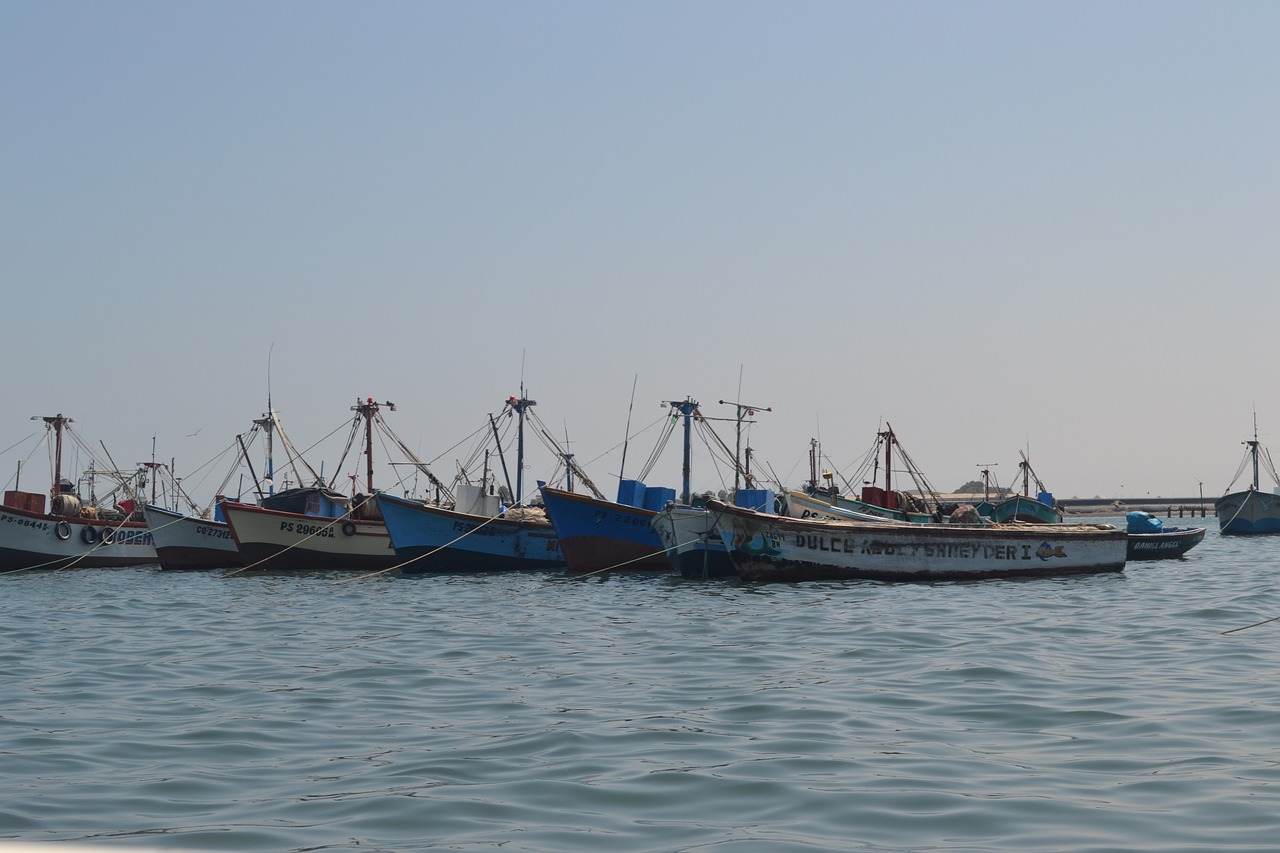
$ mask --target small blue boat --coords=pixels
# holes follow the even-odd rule
[[[1063,522],[1063,515],[1057,508],[1052,493],[1048,492],[1033,470],[1026,454],[1019,450],[1022,459],[1019,464],[1022,474],[1024,491],[1022,495],[1015,495],[1004,500],[992,507],[989,516],[992,521],[998,523],[1020,522],[1046,524],[1059,524]],[[1038,491],[1035,496],[1031,496],[1030,485],[1033,480]]]
[[[1206,529],[1202,527],[1164,527],[1161,519],[1143,511],[1132,511],[1127,514],[1127,561],[1179,558],[1204,539]]]

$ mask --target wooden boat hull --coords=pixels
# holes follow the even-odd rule
[[[1003,501],[993,507],[989,516],[994,523],[1020,522],[1040,524],[1059,524],[1063,522],[1063,515],[1052,507],[1036,499],[1025,496],[1014,496]]]
[[[159,564],[164,570],[202,570],[240,567],[243,563],[229,526],[226,522],[196,518],[152,505],[146,505],[143,510],[147,525],[151,533]]]
[[[801,520],[756,514],[713,502],[709,506],[740,578],[752,581],[797,581],[843,579],[870,579],[896,581],[962,580],[1120,571],[1125,567],[1126,532],[1110,525],[968,526],[945,524],[920,525]]]
[[[877,523],[895,520],[887,515],[873,514],[854,510],[828,503],[814,496],[798,490],[791,490],[784,495],[783,500],[786,516],[794,518],[824,520],[853,520]]]
[[[1220,532],[1226,535],[1244,535],[1280,533],[1280,496],[1253,489],[1229,494],[1215,500],[1215,510],[1219,520]]]
[[[394,567],[398,562],[385,526],[382,522],[352,519],[348,517],[333,518],[280,511],[243,503],[225,502],[222,507],[244,566],[269,571],[302,571],[326,569],[361,571],[378,571]]]
[[[596,572],[614,569],[670,572],[672,568],[664,546],[651,524],[655,511],[543,486],[542,497],[568,571],[574,573]]]
[[[461,573],[494,571],[563,569],[566,563],[551,522],[511,518],[494,518],[458,512],[379,493],[377,501],[403,574],[442,573]]]
[[[1204,539],[1206,528],[1167,528],[1160,532],[1154,533],[1127,533],[1127,561],[1179,558]]]
[[[0,571],[40,568],[110,568],[157,564],[157,557],[150,532],[144,523],[63,517],[29,511],[7,506],[0,506]]]
[[[705,508],[671,504],[655,515],[650,524],[664,545],[669,563],[685,578],[734,577],[738,574],[716,529],[711,512]]]
[[[930,514],[915,512],[907,512],[902,510],[885,508],[869,502],[843,495],[834,496],[832,503],[835,507],[853,512],[879,517],[889,521],[894,521],[916,523],[930,523],[936,520]]]

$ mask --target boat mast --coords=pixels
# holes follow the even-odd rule
[[[523,383],[521,383],[521,395],[519,399],[511,395],[505,403],[518,415],[517,428],[517,472],[515,501],[517,506],[522,504],[524,439],[524,424],[526,410],[536,405],[536,401],[526,398]]]
[[[818,447],[818,443],[816,438],[811,438],[810,443],[809,459],[810,465],[810,489],[811,493],[816,493],[818,481],[817,461]]]
[[[266,444],[266,466],[267,496],[274,495],[273,437],[275,416],[269,397],[268,412],[262,418],[256,419],[252,422],[264,430]],[[241,447],[252,476],[252,464],[248,457],[247,449],[241,439]],[[259,486],[258,490],[260,495],[263,489]]]
[[[739,490],[740,475],[745,476],[747,489],[751,487],[750,466],[750,448],[748,448],[746,467],[743,469],[742,440],[742,427],[745,417],[750,417],[755,415],[757,411],[772,411],[771,407],[756,406],[733,401],[719,400],[720,405],[729,404],[736,405],[736,436],[734,493]]]
[[[373,460],[373,444],[372,423],[381,406],[387,406],[391,411],[395,411],[395,404],[388,401],[380,404],[369,397],[363,402],[358,401],[351,409],[364,418],[366,443],[365,451],[367,466],[367,491],[370,495],[374,493],[373,477],[374,473]]]
[[[979,463],[978,466],[982,469],[981,474],[983,478],[984,490],[984,502],[989,502],[990,480],[990,467],[994,467],[997,463]]]
[[[510,494],[511,488],[511,483],[509,474],[505,460],[505,454],[502,452],[501,441],[494,417],[490,414],[489,419],[500,461],[502,465],[507,489]],[[486,451],[485,473],[482,477],[483,481],[487,476],[489,471],[488,454]],[[496,481],[496,474],[494,478]]]
[[[691,503],[691,428],[692,416],[697,410],[699,404],[690,397],[686,397],[685,401],[667,401],[666,403],[678,412],[684,419],[683,463],[682,468],[682,489],[681,502],[687,505]]]
[[[886,430],[881,434],[885,442],[885,488],[886,495],[892,491],[891,481],[892,475],[892,448],[895,438],[890,424],[886,421]]]
[[[31,419],[42,419],[46,424],[46,429],[53,429],[55,436],[55,458],[53,480],[50,492],[51,501],[56,499],[59,492],[61,479],[62,443],[62,435],[64,426],[73,420],[59,414],[55,416],[46,416]]]
[[[1255,492],[1259,489],[1259,455],[1258,451],[1259,445],[1256,422],[1256,414],[1255,412],[1254,423],[1254,436],[1253,440],[1243,442],[1248,446],[1251,457],[1253,474],[1252,487]]]

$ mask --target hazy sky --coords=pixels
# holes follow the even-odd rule
[[[1280,408],[1271,356],[1280,299],[1280,4],[1273,2],[264,2],[0,2],[0,248],[5,306],[2,450],[35,431],[30,416],[64,413],[123,465],[157,456],[188,472],[213,457],[265,410],[268,388],[295,443],[306,447],[342,425],[357,397],[396,401],[388,422],[448,480],[459,443],[525,383],[539,413],[612,497],[634,384],[633,432],[663,415],[658,402],[694,396],[709,414],[732,416],[722,399],[769,406],[749,434],[756,456],[794,486],[805,478],[810,437],[841,467],[854,466],[887,420],[937,488],[954,489],[990,462],[1002,484],[1014,479],[1020,448],[1057,496],[1219,495],[1235,473],[1256,411],[1263,442],[1280,444]],[[677,484],[681,460],[674,441],[651,483]],[[721,488],[725,474],[695,460],[694,487]],[[629,476],[652,448],[653,429],[628,448]],[[526,482],[555,467],[541,447],[531,454]],[[0,455],[8,482],[29,442]],[[332,473],[340,448],[318,450]]]

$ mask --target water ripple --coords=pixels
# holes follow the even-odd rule
[[[1280,826],[1280,689],[1273,647],[1280,623],[1225,636],[1221,632],[1280,614],[1280,540],[1222,540],[1214,532],[1185,560],[1135,566],[1118,576],[902,586],[873,582],[754,586],[636,575],[568,581],[554,574],[377,578],[354,583],[330,574],[218,576],[142,569],[6,575],[8,610],[0,653],[0,838],[194,850],[279,850],[762,851],[1113,851],[1272,850]]]

